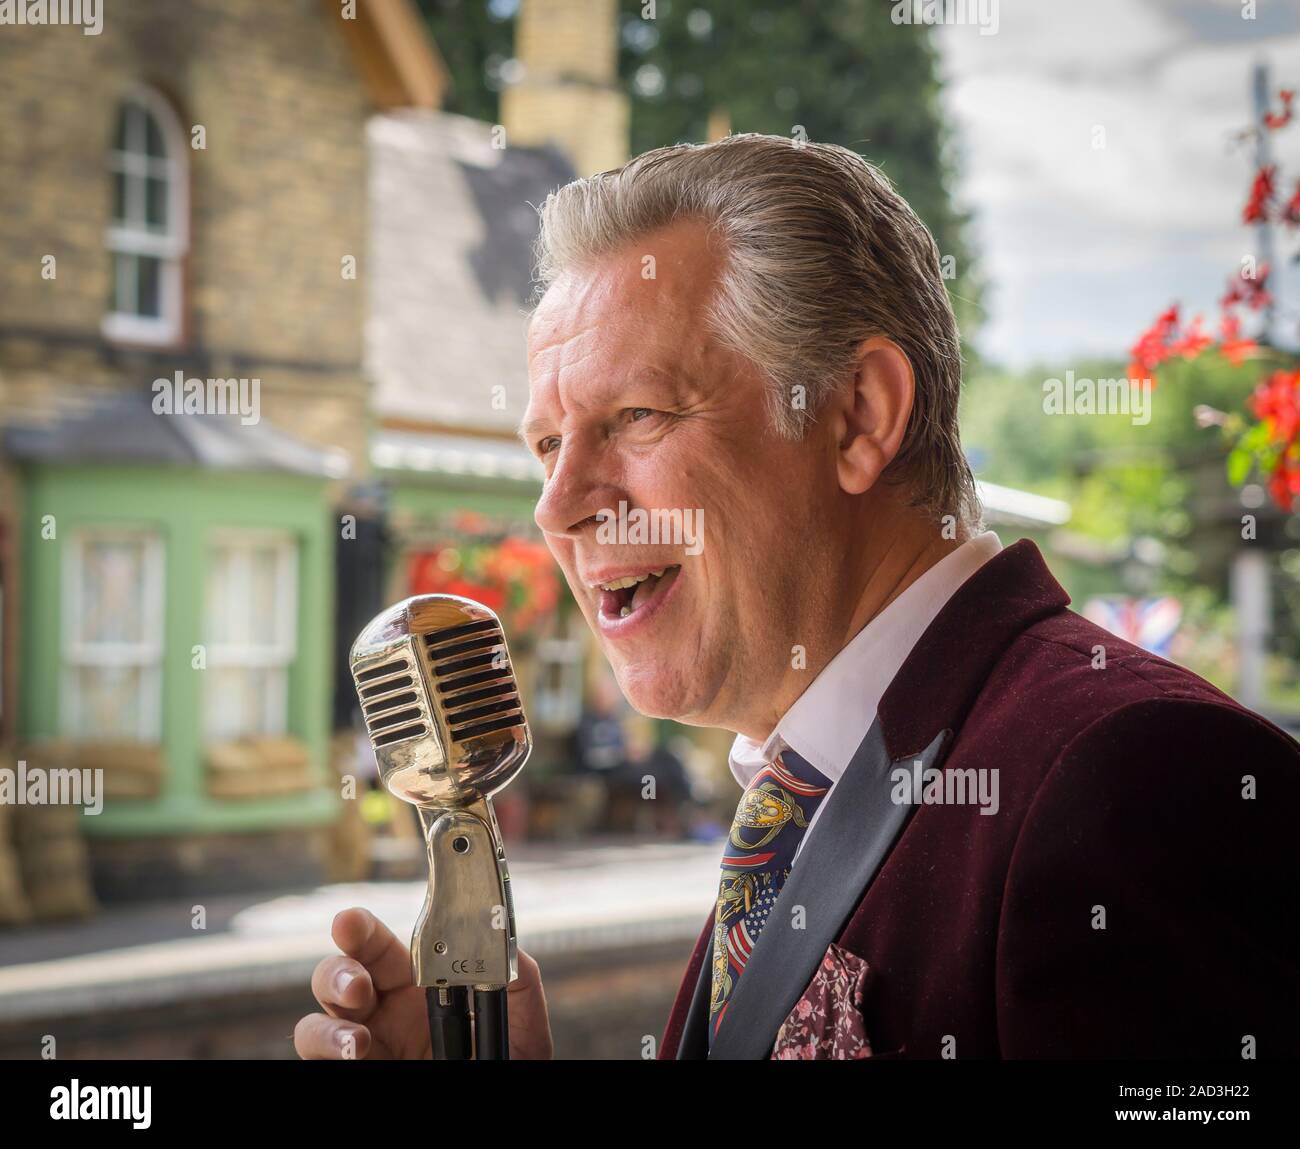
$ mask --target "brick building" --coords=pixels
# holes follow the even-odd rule
[[[367,118],[377,111],[438,105],[445,74],[409,0],[362,0],[351,14],[335,0],[139,0],[106,6],[98,36],[75,26],[0,26],[6,112],[0,118],[0,615],[0,736],[8,759],[24,755],[105,769],[108,801],[99,817],[83,819],[101,895],[142,895],[246,884],[250,876],[319,877],[323,828],[338,817],[338,788],[327,761],[331,723],[335,559],[351,484],[367,476],[370,406],[362,362],[367,232]],[[199,409],[172,413],[154,382],[179,380],[204,398]]]

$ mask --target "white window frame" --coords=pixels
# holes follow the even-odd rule
[[[161,711],[165,580],[164,543],[158,530],[146,527],[106,525],[77,528],[68,538],[63,564],[63,686],[60,709],[60,726],[65,734],[80,738],[82,701],[77,671],[85,667],[132,666],[140,667],[142,699],[136,737],[143,743],[157,743],[161,737]],[[93,540],[144,541],[144,636],[139,643],[111,645],[79,641],[82,630],[81,597],[85,566],[84,557],[86,544]]]
[[[161,159],[145,155],[142,140],[138,151],[117,152],[115,139],[110,147],[107,165],[111,177],[120,171],[139,178],[126,181],[128,218],[143,218],[143,208],[131,190],[143,188],[143,176],[163,177],[167,182],[167,229],[164,233],[111,221],[105,232],[105,244],[110,256],[110,275],[118,274],[116,255],[158,257],[160,316],[155,318],[112,310],[119,293],[114,283],[109,310],[102,319],[102,332],[110,340],[132,344],[167,345],[178,342],[182,329],[183,295],[182,263],[189,247],[189,207],[186,133],[169,102],[155,90],[143,86],[130,89],[114,110],[114,132],[117,119],[128,105],[136,105],[154,120],[160,132],[167,155]]]
[[[279,670],[271,679],[271,706],[277,718],[270,731],[258,732],[275,736],[288,733],[289,692],[292,669],[298,653],[297,640],[299,541],[292,533],[270,529],[227,529],[215,530],[209,535],[207,573],[204,590],[203,621],[207,669],[264,669]],[[277,597],[287,605],[276,615],[276,632],[271,646],[250,647],[245,645],[216,643],[211,632],[213,601],[210,581],[217,565],[211,559],[218,548],[227,547],[249,549],[271,545],[276,553],[276,571]],[[208,728],[206,696],[204,702],[204,740],[209,743],[221,740]],[[247,582],[250,571],[245,567],[240,576]]]

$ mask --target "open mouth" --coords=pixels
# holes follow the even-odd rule
[[[659,595],[664,594],[680,572],[680,565],[674,565],[637,575],[631,575],[599,585],[599,610],[602,615],[610,619],[625,619],[643,609]]]

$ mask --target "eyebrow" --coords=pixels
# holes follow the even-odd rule
[[[626,381],[628,385],[643,383],[651,385],[671,394],[674,401],[680,401],[683,396],[691,390],[692,383],[688,377],[651,366],[640,369],[637,373]],[[532,446],[532,439],[548,421],[536,418],[530,419],[525,418],[517,429],[516,433],[521,442],[531,450]],[[610,391],[610,396],[616,396],[619,391]]]
[[[532,450],[532,438],[537,432],[543,424],[540,420],[533,419],[523,421],[516,430],[516,435],[525,447]]]

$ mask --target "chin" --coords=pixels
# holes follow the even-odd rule
[[[683,677],[680,667],[667,665],[657,660],[653,662],[615,665],[615,674],[621,690],[629,704],[642,715],[653,718],[669,719],[686,722],[687,716],[695,712],[698,702],[699,684]]]

